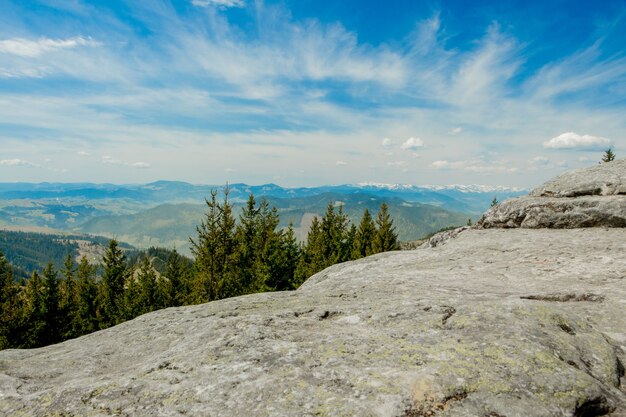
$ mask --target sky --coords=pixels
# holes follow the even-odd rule
[[[245,183],[296,186],[371,182],[421,185],[474,184],[533,187],[566,170],[597,164],[609,146],[620,158],[626,153],[626,0],[423,1],[407,0],[266,0],[0,0],[0,182],[75,182],[142,183],[160,180],[179,180],[202,184]]]

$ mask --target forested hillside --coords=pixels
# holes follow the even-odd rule
[[[382,203],[375,217],[365,208],[358,223],[350,222],[341,205],[328,204],[322,218],[314,217],[305,244],[298,243],[292,226],[281,229],[279,211],[265,200],[257,203],[252,194],[237,217],[226,190],[224,201],[218,202],[216,192],[212,192],[203,217],[189,241],[194,257],[192,261],[169,249],[155,248],[140,252],[132,249],[123,250],[115,239],[111,240],[103,254],[101,265],[93,265],[85,255],[76,261],[77,244],[68,237],[7,233],[7,242],[33,256],[34,265],[47,253],[56,258],[64,254],[62,265],[58,266],[51,260],[42,268],[34,270],[29,278],[16,283],[13,266],[0,250],[0,347],[37,347],[75,337],[100,329],[106,328],[154,310],[166,307],[200,303],[251,293],[295,289],[310,276],[331,265],[381,252],[398,249],[398,238],[387,205]],[[35,257],[36,245],[44,246],[46,242],[57,248]]]

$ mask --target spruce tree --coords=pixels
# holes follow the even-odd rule
[[[104,270],[102,280],[101,309],[102,307],[100,324],[102,328],[106,328],[118,324],[124,320],[125,313],[124,288],[128,273],[126,265],[126,257],[118,244],[117,240],[112,239],[104,255]]]
[[[12,297],[13,277],[13,273],[12,266],[0,250],[0,307]]]
[[[281,235],[281,249],[280,254],[281,264],[280,278],[275,289],[279,290],[289,290],[296,289],[298,285],[295,279],[296,270],[300,256],[300,247],[298,244],[293,225],[290,223],[285,233]]]
[[[250,194],[246,204],[243,208],[239,217],[239,222],[236,229],[237,253],[237,257],[236,261],[240,285],[244,293],[251,292],[256,283],[254,267],[256,261],[257,251],[256,245],[258,241],[257,233],[257,229],[259,213],[254,196]]]
[[[20,326],[21,306],[18,299],[19,290],[17,286],[13,281],[13,273],[11,265],[2,252],[0,252],[0,349],[11,347],[17,347],[14,332]]]
[[[372,245],[376,231],[376,226],[367,207],[364,212],[356,232],[352,249],[352,259],[357,259],[368,256],[373,253],[372,249]]]
[[[27,282],[25,289],[25,293],[27,304],[25,308],[25,331],[19,347],[25,348],[38,347],[44,345],[44,331],[46,326],[45,319],[45,287],[40,275],[35,270],[31,277]]]
[[[75,266],[71,254],[68,254],[64,262],[64,266],[62,272],[64,279],[61,284],[60,308],[60,312],[62,320],[62,329],[61,331],[63,340],[80,336],[79,329],[77,309],[78,299],[75,276]]]
[[[145,256],[142,260],[136,278],[138,285],[138,293],[135,302],[137,306],[137,316],[163,307],[159,302],[159,299],[156,274],[148,256]]]
[[[183,265],[182,258],[174,248],[168,259],[165,277],[170,284],[167,288],[169,288],[169,301],[168,306],[180,306],[186,304],[189,292],[187,272]]]
[[[77,331],[79,335],[87,334],[98,330],[97,307],[97,298],[98,292],[97,285],[95,281],[96,271],[96,267],[88,263],[87,258],[83,256],[80,261],[76,270],[77,280],[76,286],[77,290]]]
[[[395,250],[398,248],[397,236],[393,222],[388,212],[388,207],[386,203],[382,203],[376,219],[376,233],[372,242],[372,252],[377,253]]]
[[[602,158],[602,162],[606,163],[609,162],[613,161],[615,159],[615,155],[611,148],[608,148],[605,152]]]
[[[276,207],[270,209],[269,203],[264,199],[260,203],[256,226],[255,254],[253,267],[254,269],[254,281],[250,292],[264,292],[274,289],[278,286],[283,285],[278,283],[281,267],[280,253],[281,247],[281,233],[276,230],[280,221]]]
[[[195,265],[196,271],[192,293],[192,299],[194,303],[198,303],[210,301],[215,299],[219,289],[219,284],[217,281],[217,276],[218,260],[217,253],[219,245],[219,212],[217,198],[217,191],[211,190],[211,200],[205,200],[208,210],[200,225],[196,227],[197,235],[196,241],[190,237],[191,249],[195,257]]]
[[[44,298],[43,302],[44,312],[44,326],[43,337],[41,341],[42,345],[45,345],[59,342],[61,339],[61,328],[62,326],[60,312],[60,305],[59,282],[57,273],[54,269],[53,265],[50,261],[42,272],[44,276]]]
[[[218,256],[218,278],[217,276],[218,287],[215,293],[215,299],[219,299],[241,294],[241,288],[239,284],[238,279],[235,262],[236,258],[235,254],[236,250],[235,231],[236,222],[229,199],[229,190],[227,185],[224,191],[224,199],[222,204],[218,206],[219,211],[218,230],[219,235]]]

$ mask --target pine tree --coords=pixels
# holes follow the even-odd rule
[[[499,202],[496,197],[495,195],[492,201],[490,207],[494,207],[498,205],[499,203]]]
[[[112,239],[104,255],[104,270],[102,278],[101,311],[101,315],[100,324],[102,328],[106,328],[118,324],[124,320],[125,313],[124,298],[124,288],[128,273],[126,265],[126,257],[115,239]]]
[[[140,315],[164,307],[159,303],[159,299],[156,274],[154,270],[151,262],[148,256],[145,256],[142,261],[136,277],[138,285],[138,293],[134,303],[136,303],[138,315]]]
[[[96,331],[98,328],[97,311],[97,301],[98,289],[95,281],[96,267],[88,263],[87,258],[83,256],[80,261],[76,270],[77,280],[76,288],[77,296],[77,334],[82,335]]]
[[[256,202],[254,196],[250,194],[246,204],[242,210],[236,230],[237,254],[236,264],[240,283],[239,284],[242,289],[242,293],[253,292],[253,288],[256,286],[255,271],[254,267],[258,253],[256,245],[259,239],[257,227],[259,223],[259,210],[256,206]]]
[[[195,257],[195,264],[196,272],[192,292],[192,299],[194,303],[200,303],[215,300],[220,290],[220,282],[218,282],[218,249],[220,244],[219,221],[220,214],[219,205],[217,201],[217,191],[211,190],[211,200],[205,200],[208,210],[200,225],[195,228],[198,235],[196,241],[190,237],[191,249]]]
[[[46,326],[45,319],[45,287],[40,275],[35,270],[31,277],[27,282],[25,289],[26,304],[25,309],[25,331],[20,343],[20,347],[29,348],[42,346],[44,343],[44,331]]]
[[[11,265],[2,252],[0,252],[0,307],[12,297],[13,277],[13,271]]]
[[[241,291],[237,274],[235,261],[236,257],[235,252],[236,252],[235,229],[236,222],[229,199],[229,190],[227,185],[224,191],[224,199],[222,204],[218,206],[219,212],[218,230],[219,234],[218,257],[218,279],[219,287],[216,293],[216,299],[239,295]]]
[[[376,234],[376,226],[368,209],[366,207],[356,232],[352,249],[352,259],[358,259],[372,254],[372,244],[374,237]]]
[[[19,322],[21,314],[21,306],[18,298],[19,290],[17,286],[13,281],[13,273],[11,265],[2,252],[0,252],[0,349],[11,347],[17,347],[16,342],[15,331],[19,326]]]
[[[260,292],[271,291],[281,285],[279,276],[281,267],[280,263],[281,237],[281,233],[277,231],[279,221],[279,216],[276,208],[270,208],[269,203],[265,199],[260,202],[256,225],[255,254],[253,267],[254,271],[254,281],[250,292]]]
[[[615,159],[615,155],[611,148],[608,148],[605,152],[602,158],[602,162],[606,163],[609,162],[613,161]]]
[[[167,288],[169,289],[169,299],[168,306],[180,306],[186,304],[189,295],[188,274],[183,264],[182,258],[174,248],[168,259],[166,273],[165,277],[170,284]]]
[[[296,289],[299,285],[294,278],[296,273],[296,269],[301,255],[300,247],[297,241],[293,226],[290,222],[286,232],[282,235],[281,244],[281,266],[282,264],[281,278],[277,286],[276,290],[287,290]]]
[[[80,335],[79,331],[78,316],[77,312],[78,298],[75,277],[75,266],[71,254],[68,254],[64,262],[64,267],[62,273],[64,279],[61,285],[60,308],[60,313],[62,320],[62,327],[61,332],[63,340],[76,337]]]
[[[398,248],[397,236],[393,222],[388,212],[388,207],[386,203],[382,203],[379,211],[377,215],[376,224],[377,229],[372,244],[372,252],[377,253],[395,250]]]
[[[211,201],[206,201],[209,208],[205,219],[197,228],[198,236],[196,240],[190,238],[192,249],[196,259],[196,277],[193,288],[193,296],[194,302],[203,302],[215,300],[237,294],[240,290],[237,283],[236,264],[235,219],[232,212],[232,207],[228,199],[229,191],[227,186],[224,191],[224,200],[222,204],[217,203],[217,192],[211,191]]]
[[[42,341],[40,341],[42,345],[52,344],[61,341],[61,328],[60,305],[59,282],[57,273],[54,269],[53,265],[50,261],[42,272],[44,276],[44,288],[45,288],[43,304],[44,310],[44,328]]]

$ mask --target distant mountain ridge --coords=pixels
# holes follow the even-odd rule
[[[371,183],[332,185],[313,187],[282,187],[273,183],[257,185],[250,185],[242,183],[229,184],[230,198],[234,201],[245,201],[250,193],[260,197],[299,198],[327,193],[346,194],[367,193],[377,197],[397,197],[409,202],[415,202],[435,205],[450,210],[476,214],[483,213],[495,195],[499,201],[524,194],[526,190],[516,188],[475,185],[425,186]],[[137,202],[155,204],[202,201],[213,190],[223,191],[224,185],[196,185],[180,181],[167,181],[163,180],[145,184],[133,184],[53,183],[0,183],[0,200],[83,199],[94,200],[117,199],[125,199]]]

